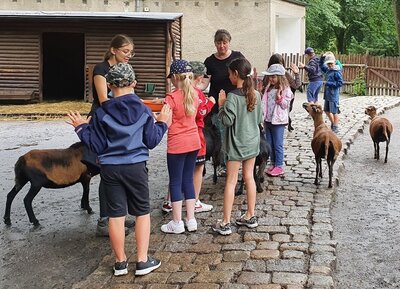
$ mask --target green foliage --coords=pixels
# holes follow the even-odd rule
[[[393,11],[392,0],[307,0],[306,13],[306,29],[307,45],[312,46],[318,51],[324,51],[328,50],[337,51],[344,54],[349,53],[368,53],[374,55],[398,55],[397,47],[395,19]]]
[[[341,21],[337,15],[340,10],[340,5],[334,0],[307,0],[306,13],[306,32],[307,46],[314,47],[317,51],[334,50],[335,45],[332,40],[332,36],[334,32],[333,27],[340,27],[343,25]]]
[[[353,87],[352,95],[359,96],[366,95],[366,88],[365,75],[365,71],[364,69],[360,69],[357,74],[357,76],[355,80],[354,79],[353,84],[352,89]]]

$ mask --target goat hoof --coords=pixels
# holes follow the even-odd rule
[[[235,196],[238,196],[243,194],[243,192],[238,190],[238,191],[235,192]]]
[[[87,212],[89,215],[94,214],[94,212],[90,206],[88,209],[87,207]]]
[[[9,218],[4,218],[4,222],[7,226],[11,226],[11,219]]]
[[[32,223],[35,228],[39,227],[40,225],[39,221],[38,220],[34,220]]]

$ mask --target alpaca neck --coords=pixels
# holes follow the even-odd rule
[[[314,124],[315,128],[316,128],[322,124],[324,124],[324,123],[323,119],[322,114],[317,114],[319,115],[315,115],[314,118]]]

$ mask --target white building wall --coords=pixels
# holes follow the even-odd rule
[[[278,16],[277,20],[275,42],[276,46],[274,51],[278,53],[299,53],[305,50],[301,46],[301,20],[294,18],[279,18]]]
[[[178,12],[183,13],[183,23],[182,40],[183,58],[190,60],[203,60],[216,51],[213,41],[213,37],[216,30],[222,28],[227,29],[232,35],[231,48],[242,52],[259,71],[264,70],[271,54],[275,52],[301,52],[305,44],[305,30],[304,25],[305,7],[279,0],[38,0],[17,0],[0,0],[0,10],[30,10],[83,11],[113,11],[130,12],[147,10],[153,12]],[[291,31],[290,46],[283,45],[286,41],[289,29]],[[297,28],[289,28],[285,26],[295,24]],[[276,19],[290,19],[286,21]]]

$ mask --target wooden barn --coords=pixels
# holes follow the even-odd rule
[[[138,83],[136,91],[139,96],[164,97],[168,84],[166,79],[171,61],[176,58],[181,58],[181,43],[182,13],[120,12],[82,12],[34,11],[0,11],[0,102],[21,101],[40,102],[44,100],[83,100],[90,101],[92,85],[91,78],[93,66],[102,60],[112,38],[116,34],[122,33],[132,37],[135,45],[135,57],[130,61],[135,70]]]

